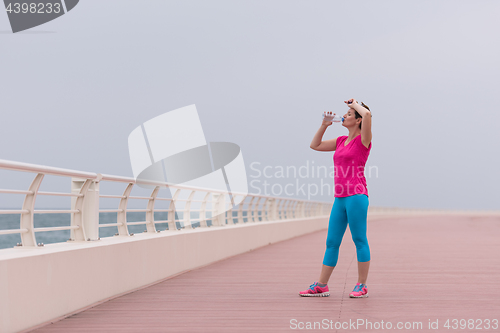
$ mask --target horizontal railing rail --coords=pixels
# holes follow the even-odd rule
[[[18,234],[22,237],[18,247],[28,247],[43,246],[36,241],[36,233],[61,230],[71,230],[71,241],[85,242],[99,240],[99,232],[101,228],[115,227],[119,230],[116,236],[133,236],[128,227],[138,225],[145,225],[147,233],[158,233],[157,224],[166,224],[168,228],[161,232],[165,232],[198,227],[221,226],[239,223],[249,223],[325,216],[331,211],[332,203],[247,193],[231,192],[232,201],[227,191],[152,181],[137,181],[133,178],[58,168],[4,160],[0,160],[0,169],[34,173],[35,175],[28,189],[0,189],[0,193],[25,195],[22,208],[17,210],[9,209],[0,210],[0,214],[20,214],[19,228],[3,230],[0,223],[0,235]],[[45,175],[71,177],[71,193],[38,191]],[[72,197],[71,209],[51,209],[43,210],[35,209],[35,202],[38,195]],[[70,226],[51,226],[34,228],[34,214],[71,214]],[[120,183],[125,187],[122,194],[99,194],[99,185],[102,181]],[[108,198],[121,199],[116,209],[99,209],[99,198]],[[131,190],[138,184],[149,185],[152,189],[150,196],[131,195]],[[99,223],[99,213],[117,213],[117,223]],[[127,222],[127,213],[146,213],[145,221]],[[128,208],[130,200],[147,200],[145,208]],[[158,197],[159,189],[168,187],[172,191],[172,198]],[[157,201],[168,201],[168,209],[154,207]],[[155,220],[154,213],[167,213],[167,219]],[[241,199],[239,204],[233,207],[232,203],[236,198]],[[195,199],[195,194],[203,194],[203,200]],[[181,191],[188,194],[186,199],[181,197]],[[193,203],[201,204],[200,208],[192,207]],[[199,217],[192,217],[190,213],[198,213]]]

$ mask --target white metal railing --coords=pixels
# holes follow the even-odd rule
[[[199,227],[208,227],[208,221],[214,226],[223,226],[228,224],[327,216],[331,209],[332,203],[232,192],[233,200],[238,197],[243,197],[240,204],[234,207],[226,198],[227,192],[204,188],[174,185],[164,182],[140,181],[140,184],[152,186],[153,190],[149,196],[130,196],[133,187],[139,182],[132,178],[78,171],[24,163],[4,160],[0,160],[0,169],[11,170],[35,173],[34,179],[27,190],[7,189],[0,189],[0,193],[17,194],[25,195],[22,208],[18,210],[0,210],[0,214],[20,214],[20,225],[18,229],[3,230],[0,224],[0,235],[11,234],[21,234],[21,243],[17,246],[32,247],[44,245],[36,242],[36,233],[41,232],[61,230],[71,230],[71,241],[90,241],[99,240],[99,228],[117,227],[118,231],[117,236],[134,236],[129,231],[128,226],[145,224],[147,233],[158,233],[156,225],[162,223],[167,224],[169,231],[178,230],[177,223],[183,228],[194,228],[193,223],[199,223]],[[63,210],[35,210],[35,201],[38,195],[59,196],[70,196],[72,200],[71,209]],[[51,175],[71,177],[71,193],[51,192],[38,191],[45,175]],[[53,214],[56,213],[71,213],[71,225],[65,226],[34,228],[34,214]],[[108,194],[104,195],[99,194],[99,182],[122,182],[126,188],[121,195]],[[117,209],[99,209],[99,198],[115,198],[120,200]],[[117,223],[99,224],[99,213],[117,213]],[[146,221],[127,222],[127,212],[146,212]],[[128,204],[130,199],[147,200],[145,209],[129,209]],[[163,198],[157,196],[161,187],[175,189],[171,198]],[[158,201],[169,201],[169,209],[157,209],[154,204]],[[167,220],[154,220],[154,212],[167,212]],[[193,199],[196,193],[205,193],[203,200]],[[184,200],[179,196],[182,190],[190,194]],[[191,208],[191,203],[202,203],[200,208]],[[176,203],[185,203],[182,210],[176,208]],[[200,214],[198,218],[191,218],[192,211]],[[176,218],[176,213],[182,212],[182,218]],[[249,203],[244,202],[249,197]],[[206,207],[210,204],[211,208]]]

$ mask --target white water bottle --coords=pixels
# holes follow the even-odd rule
[[[340,115],[327,115],[325,111],[323,114],[323,121],[344,122],[344,118],[339,116]]]

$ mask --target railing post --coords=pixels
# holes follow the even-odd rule
[[[277,199],[277,205],[276,210],[277,216],[277,220],[279,220],[283,219],[282,208],[284,200],[285,199]]]
[[[283,216],[283,219],[289,219],[289,208],[290,200],[285,200],[285,202],[283,206],[282,212]]]
[[[259,197],[256,202],[255,207],[252,214],[253,220],[254,222],[258,222],[260,221],[258,211],[259,213],[259,203],[262,198],[263,197]]]
[[[293,209],[293,214],[294,218],[299,218],[300,213],[300,209],[301,201],[296,201],[296,203]]]
[[[227,214],[228,214],[228,224],[235,224],[234,219],[235,217],[233,216],[234,208],[231,204],[231,207]],[[234,203],[236,201],[235,199],[238,195],[233,194],[233,199]],[[238,215],[236,218],[238,219]]]
[[[299,204],[300,206],[298,208],[298,216],[299,218],[303,218],[304,216],[304,211],[305,203],[302,201],[301,200]]]
[[[181,190],[182,189],[177,188],[172,197],[172,199],[170,202],[168,216],[168,229],[169,231],[174,230],[178,230],[175,217],[176,215],[176,202],[180,194]]]
[[[71,210],[80,210],[80,213],[71,213],[71,226],[80,226],[81,228],[77,230],[72,229],[70,232],[70,236],[71,240],[83,241],[88,240],[99,240],[99,181],[77,178],[71,178],[71,192],[74,194],[83,194],[83,197],[71,197]]]
[[[32,193],[26,195],[23,205],[22,210],[29,210],[29,213],[25,213],[21,214],[20,224],[20,228],[28,229],[28,233],[21,233],[21,241],[23,246],[36,246],[36,240],[34,230],[34,212],[35,202],[38,190],[42,181],[45,175],[39,172],[35,177],[30,186],[29,189]]]
[[[206,212],[206,205],[208,200],[210,196],[210,192],[207,192],[205,196],[201,205],[200,212],[200,227],[206,227],[208,226]]]
[[[152,233],[157,233],[156,228],[154,220],[154,210],[155,202],[157,195],[159,191],[159,186],[156,186],[153,191],[148,202],[147,208],[148,210],[146,213],[146,220],[150,222],[146,224],[146,228],[147,232]]]
[[[193,198],[196,193],[196,190],[192,190],[186,202],[184,207],[183,218],[183,225],[185,229],[193,229],[192,223],[191,220],[191,205]]]
[[[256,197],[254,196],[252,196],[247,208],[247,222],[254,222],[252,216],[252,211],[253,203]]]
[[[238,214],[238,223],[244,223],[243,210],[243,208],[244,202],[247,196],[244,196],[244,197],[240,204],[239,203]],[[247,222],[249,222],[248,217],[247,218]]]
[[[262,206],[262,220],[265,221],[270,221],[270,207],[271,209],[270,200],[272,198],[267,197],[264,202]]]
[[[287,213],[287,218],[290,219],[294,218],[293,213],[293,209],[295,202],[294,200],[291,200],[288,206]]]
[[[128,230],[127,219],[127,212],[128,200],[131,192],[134,185],[134,183],[129,183],[126,188],[122,196],[124,197],[120,200],[119,206],[119,210],[120,210],[117,214],[118,231],[118,235],[121,236],[130,236],[130,234]]]
[[[271,221],[275,221],[278,220],[278,201],[276,198],[272,198],[271,201],[271,205],[270,209],[271,215]]]
[[[225,217],[226,219],[225,208],[225,197],[224,193],[212,193],[212,207],[213,211],[212,218],[212,223],[215,225],[223,226],[226,224]],[[214,215],[217,222],[218,223],[213,223],[214,221]]]

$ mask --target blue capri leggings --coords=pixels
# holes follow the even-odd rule
[[[357,259],[360,263],[370,261],[370,252],[366,234],[367,228],[367,213],[369,202],[368,197],[364,194],[357,194],[346,197],[335,197],[332,209],[329,222],[326,244],[326,249],[324,257],[323,264],[327,266],[336,266],[339,254],[339,249],[344,234],[348,224],[349,224],[352,237],[356,247]]]

